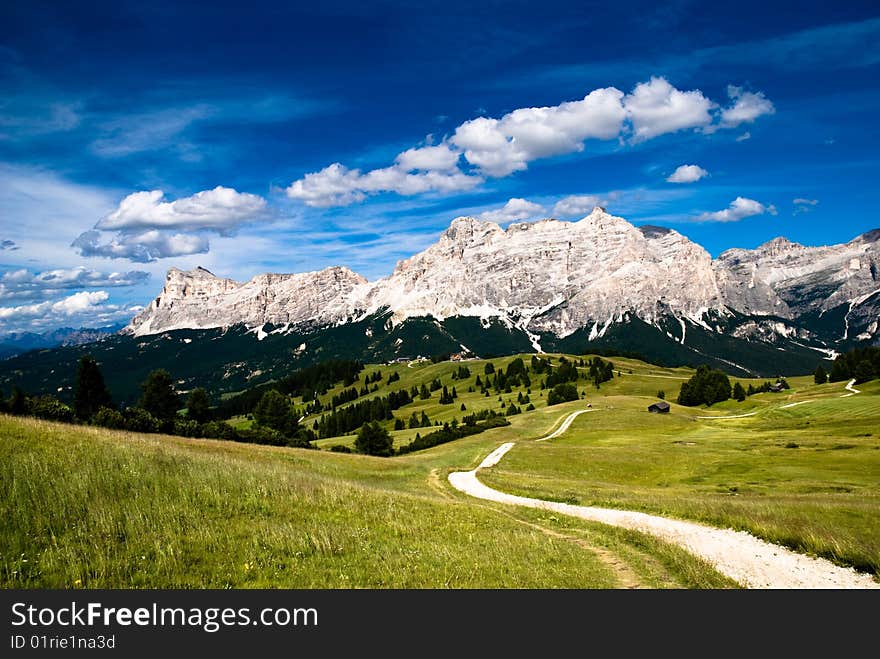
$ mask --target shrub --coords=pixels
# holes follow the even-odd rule
[[[122,413],[114,409],[106,407],[102,407],[94,414],[90,420],[91,425],[120,430],[125,428],[125,418]]]
[[[178,419],[174,421],[173,431],[175,435],[183,437],[202,437],[201,427],[199,423],[190,419]]]
[[[238,439],[236,431],[231,425],[223,421],[212,421],[202,425],[202,435],[207,438],[225,440],[234,440]]]
[[[30,414],[38,418],[55,421],[68,422],[72,421],[74,417],[73,409],[69,406],[63,403],[53,396],[49,395],[43,395],[31,399],[30,404]]]
[[[128,408],[123,412],[125,420],[125,429],[134,432],[154,433],[159,432],[161,424],[159,420],[147,411],[138,407]]]

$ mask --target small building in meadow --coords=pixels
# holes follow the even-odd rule
[[[781,392],[785,389],[784,385],[780,382],[778,382],[771,385],[770,384],[769,390],[772,392],[776,393]]]
[[[648,408],[649,413],[660,413],[665,414],[670,412],[670,404],[667,402],[662,400],[652,404]]]

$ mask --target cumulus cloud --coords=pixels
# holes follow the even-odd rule
[[[699,90],[681,91],[662,77],[652,77],[649,81],[637,84],[629,95],[613,87],[594,89],[582,99],[551,106],[519,108],[500,117],[479,116],[457,126],[451,136],[439,144],[410,149],[399,154],[391,166],[364,172],[335,163],[319,171],[308,173],[287,188],[287,195],[315,207],[343,206],[362,201],[371,194],[387,192],[409,195],[425,192],[456,192],[470,189],[483,182],[484,177],[504,177],[526,169],[531,161],[585,150],[586,140],[628,139],[632,144],[690,128],[709,134],[715,130],[752,122],[763,114],[773,113],[773,106],[761,92],[746,92],[735,86],[727,91],[734,104],[723,110]]]
[[[727,208],[716,212],[705,212],[699,215],[695,220],[699,222],[735,222],[751,216],[760,215],[766,213],[772,215],[776,215],[777,211],[774,205],[765,205],[757,201],[748,198],[738,197]]]
[[[532,202],[522,198],[511,198],[500,208],[486,211],[478,215],[478,219],[485,221],[489,221],[501,224],[516,221],[526,220],[534,217],[539,214],[544,212],[544,207],[539,204]]]
[[[735,141],[739,142],[744,141],[745,141],[751,138],[751,132],[747,131],[737,137]]]
[[[37,304],[8,307],[0,307],[0,320],[18,319],[19,320],[52,314],[65,316],[69,316],[87,311],[109,299],[109,295],[104,291],[87,292],[83,291],[57,301],[48,301]]]
[[[456,169],[448,171],[425,171],[414,173],[408,172],[400,164],[363,173],[358,169],[351,170],[339,163],[334,163],[320,171],[307,174],[287,189],[288,196],[302,201],[307,205],[315,207],[341,206],[361,201],[369,194],[384,192],[394,192],[404,195],[411,195],[430,191],[451,192],[469,190],[483,181],[482,177],[468,175]],[[408,165],[416,161],[426,165],[431,158],[438,159],[437,155],[416,154],[404,157],[404,162]],[[399,159],[415,150],[398,155]]]
[[[105,273],[81,267],[66,269],[57,269],[34,273],[24,269],[6,272],[0,278],[0,299],[31,298],[48,296],[63,290],[79,288],[127,287],[142,284],[149,279],[150,273],[143,271],[137,271]]]
[[[87,292],[83,291],[55,301],[47,301],[35,304],[6,307],[0,307],[0,322],[5,331],[20,331],[25,330],[38,331],[57,325],[59,321],[75,325],[100,326],[131,317],[134,308],[108,304],[109,295],[104,291]]]
[[[793,212],[793,216],[811,211],[819,202],[819,199],[796,198],[791,202],[795,205],[795,209]]]
[[[0,242],[0,250],[7,251],[13,251],[19,249],[19,247],[13,240],[5,239]]]
[[[190,231],[209,230],[227,235],[243,223],[257,219],[266,213],[266,201],[262,197],[247,193],[240,193],[233,189],[218,186],[212,190],[201,191],[193,195],[170,202],[163,202],[164,194],[161,190],[135,192],[125,197],[116,209],[97,223],[95,228],[101,230],[181,229]]]
[[[684,92],[675,88],[663,77],[652,77],[649,82],[637,84],[632,93],[626,96],[624,103],[627,114],[632,123],[634,141],[642,141],[664,134],[691,128],[708,127],[712,122],[711,111],[717,106],[698,90]]]
[[[553,212],[554,216],[561,217],[583,217],[587,215],[597,206],[604,206],[608,203],[603,199],[595,195],[571,195],[560,200],[554,205]]]
[[[607,140],[616,137],[620,132],[626,113],[621,102],[624,93],[614,88],[603,88],[592,91],[581,100],[548,107],[520,108],[498,119],[482,117],[465,122],[457,128],[450,142],[462,150],[467,161],[488,175],[496,177],[504,176],[526,168],[528,161],[582,150],[584,140],[591,138]]]
[[[692,183],[700,180],[708,175],[708,171],[697,165],[680,165],[665,181],[673,183]]]
[[[224,236],[232,235],[244,224],[271,217],[265,199],[257,195],[245,193],[221,186],[172,201],[163,201],[165,194],[160,190],[134,192],[125,197],[114,210],[96,223],[94,229],[80,234],[70,245],[83,256],[94,256],[110,258],[124,258],[136,262],[147,263],[163,258],[196,254],[209,252],[210,244],[204,233],[211,232]],[[103,232],[116,232],[115,236],[105,240]]]
[[[396,159],[396,163],[399,169],[407,172],[415,170],[428,171],[445,171],[457,169],[460,153],[452,149],[446,144],[409,149],[399,154]]]
[[[205,236],[179,233],[169,234],[156,230],[152,230],[138,233],[121,233],[107,242],[101,243],[101,235],[99,231],[92,230],[83,233],[70,245],[86,257],[93,256],[109,258],[125,258],[135,262],[148,263],[161,258],[207,253],[210,246]]]
[[[743,123],[752,123],[759,117],[765,115],[771,115],[775,113],[775,107],[771,101],[765,97],[764,92],[751,92],[745,91],[740,87],[729,85],[728,90],[728,96],[733,100],[733,104],[722,111],[720,125],[727,128],[735,127]]]

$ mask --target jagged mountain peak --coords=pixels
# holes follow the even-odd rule
[[[216,278],[216,275],[207,269],[201,266],[197,266],[191,270],[184,270],[171,266],[168,271],[166,277],[174,275],[180,275],[194,277],[201,277]]]
[[[804,246],[798,243],[794,242],[783,236],[778,236],[760,245],[755,251],[772,256],[798,250],[803,250]]]
[[[565,337],[581,329],[600,338],[610,325],[629,317],[655,324],[667,315],[703,324],[705,313],[734,311],[749,316],[795,318],[804,313],[827,310],[876,290],[879,264],[875,242],[865,242],[880,231],[867,233],[847,244],[825,247],[805,247],[780,236],[752,250],[730,249],[714,260],[704,248],[673,229],[649,225],[638,227],[598,206],[579,221],[567,221],[550,218],[506,226],[471,216],[456,217],[435,243],[397,264],[390,276],[371,283],[343,265],[300,274],[261,274],[244,283],[218,277],[201,267],[187,272],[172,268],[162,292],[126,329],[137,334],[152,334],[170,329],[224,327],[240,323],[254,328],[270,323],[306,331],[313,327],[342,325],[385,310],[394,324],[415,317],[478,317],[483,322],[493,319],[526,332],[535,347],[541,334]]]

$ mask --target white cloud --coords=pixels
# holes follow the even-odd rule
[[[407,172],[415,170],[430,171],[445,171],[457,169],[457,165],[461,154],[453,150],[446,144],[410,149],[399,154],[396,159],[396,163],[399,168]]]
[[[634,141],[643,141],[664,134],[690,128],[708,127],[712,122],[711,110],[717,106],[698,90],[684,92],[677,89],[662,77],[652,77],[649,82],[637,84],[632,93],[625,97],[624,102],[627,114],[632,123]]]
[[[747,131],[737,137],[735,141],[739,142],[744,141],[745,141],[751,138],[751,132]]]
[[[109,258],[125,258],[135,262],[148,263],[160,258],[164,258],[204,253],[209,251],[209,242],[204,236],[191,234],[169,234],[156,230],[151,230],[139,233],[121,233],[106,243],[101,243],[101,234],[98,230],[83,232],[71,245],[84,257],[95,256]]]
[[[362,201],[371,194],[387,192],[409,195],[430,191],[453,192],[468,190],[483,182],[483,177],[504,177],[526,169],[531,161],[585,150],[586,139],[609,140],[630,136],[633,143],[687,129],[701,129],[704,133],[749,122],[772,111],[772,105],[761,92],[753,93],[732,87],[728,91],[735,103],[721,114],[727,118],[718,124],[719,107],[698,90],[680,91],[662,77],[653,77],[647,82],[639,83],[628,96],[614,87],[594,89],[582,99],[553,106],[519,108],[498,118],[480,116],[459,125],[450,137],[439,144],[413,148],[398,154],[392,166],[364,172],[335,163],[293,182],[287,189],[288,196],[315,207],[343,206]]]
[[[109,296],[105,291],[86,292],[82,291],[55,302],[48,301],[37,304],[8,307],[0,307],[0,320],[7,321],[11,319],[22,319],[31,318],[53,314],[68,316],[83,312],[108,300]]]
[[[468,175],[454,168],[449,171],[429,171],[411,173],[396,165],[363,173],[358,169],[350,170],[339,163],[334,163],[320,171],[307,174],[287,189],[287,196],[303,201],[307,206],[319,207],[342,206],[361,201],[369,194],[384,192],[394,192],[404,195],[412,195],[430,191],[449,192],[469,190],[483,181],[481,177]],[[410,155],[403,159],[409,164],[421,159],[422,164],[438,156]],[[413,151],[424,151],[420,149],[400,154],[400,158]]]
[[[692,183],[700,180],[708,175],[708,171],[697,165],[680,165],[665,181],[673,183]]]
[[[771,115],[775,113],[775,108],[772,102],[766,98],[763,92],[748,92],[739,87],[731,85],[728,88],[728,95],[735,102],[731,106],[723,110],[721,114],[721,126],[728,128],[735,127],[743,123],[752,123],[759,117],[765,115]]]
[[[595,195],[572,195],[559,200],[555,205],[553,211],[554,216],[563,217],[583,217],[587,215],[597,206],[605,206],[607,201]]]
[[[210,230],[225,234],[235,229],[243,223],[257,219],[266,214],[266,202],[262,197],[247,193],[240,193],[233,189],[218,186],[212,190],[201,191],[193,195],[170,202],[163,202],[164,193],[160,190],[135,192],[125,197],[114,211],[99,221],[94,227],[100,230],[132,230],[155,229]]]
[[[242,225],[270,217],[265,199],[257,195],[242,193],[230,188],[219,186],[211,190],[202,191],[187,197],[168,202],[163,201],[164,193],[160,190],[134,192],[125,197],[116,208],[95,224],[95,229],[82,233],[70,243],[83,257],[123,258],[142,263],[152,262],[156,259],[206,253],[210,247],[209,241],[201,232],[214,232],[222,236],[231,236]],[[115,236],[102,243],[104,231],[117,231]]]
[[[21,249],[2,252],[6,264],[18,267],[72,267],[82,264],[82,259],[68,248],[85,226],[91,226],[96,218],[104,216],[114,208],[116,201],[113,194],[103,189],[71,183],[48,171],[36,168],[0,163],[0,215],[4,239],[13,241]]]
[[[485,221],[489,221],[501,224],[516,221],[526,220],[544,212],[544,207],[539,204],[532,202],[522,198],[511,198],[500,208],[486,211],[478,215],[478,219]]]
[[[463,150],[468,162],[490,176],[500,177],[525,169],[531,160],[583,150],[583,141],[592,138],[605,140],[614,138],[619,134],[626,115],[621,100],[624,93],[612,87],[593,90],[580,101],[565,102],[557,106],[520,108],[497,119],[481,117],[461,124],[450,141]]]
[[[98,132],[102,135],[91,144],[92,151],[101,157],[110,158],[124,157],[136,153],[164,149],[170,147],[187,149],[193,147],[180,136],[190,125],[216,114],[216,109],[206,104],[200,104],[189,107],[176,107],[136,114],[127,114],[108,120],[98,125]]]
[[[104,273],[82,267],[66,269],[57,269],[34,273],[24,269],[6,272],[0,278],[0,299],[47,297],[60,291],[77,288],[125,287],[134,286],[144,283],[148,280],[150,273],[142,271]]]
[[[777,211],[774,205],[767,206],[757,201],[747,198],[741,197],[737,197],[726,209],[715,212],[705,212],[699,215],[695,220],[699,222],[735,222],[751,216],[760,215],[766,213],[772,215],[776,215]]]
[[[133,315],[134,309],[106,303],[110,296],[104,291],[86,292],[82,291],[56,301],[46,301],[41,303],[11,307],[0,307],[0,328],[4,331],[41,331],[51,327],[57,327],[62,322],[71,325],[97,327],[129,318]]]
[[[796,215],[809,212],[819,203],[819,199],[796,198],[791,201],[795,205],[795,209],[792,215]]]

